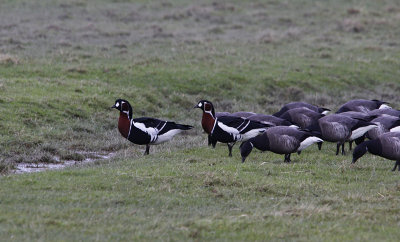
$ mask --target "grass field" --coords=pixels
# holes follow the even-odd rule
[[[394,162],[367,155],[354,165],[350,165],[351,155],[335,156],[335,144],[325,144],[321,153],[313,146],[299,155],[292,155],[292,164],[283,164],[283,156],[270,153],[253,152],[243,165],[236,145],[232,157],[228,158],[226,145],[218,145],[214,151],[208,147],[200,125],[201,112],[192,108],[201,98],[213,101],[217,111],[251,111],[270,114],[289,101],[305,101],[335,110],[339,105],[352,98],[380,99],[390,102],[394,108],[400,108],[400,9],[396,0],[324,1],[305,0],[293,1],[159,1],[7,0],[0,3],[0,172],[0,240],[10,241],[121,240],[328,240],[380,240],[395,241],[400,235],[399,199],[400,185],[398,172],[390,172]],[[118,112],[109,109],[117,98],[125,98],[132,103],[134,116],[152,116],[194,125],[194,129],[166,144],[152,147],[149,156],[143,157],[144,147],[135,146],[122,138],[117,130]],[[117,153],[113,158],[62,170],[20,175],[11,174],[13,169],[20,162],[55,162],[90,158],[95,151],[100,154]]]

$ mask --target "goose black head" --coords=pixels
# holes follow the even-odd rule
[[[214,117],[215,117],[215,110],[212,103],[210,101],[206,100],[203,100],[199,101],[197,105],[193,107],[195,108],[199,108],[204,111],[202,112],[209,113]]]
[[[385,109],[392,108],[386,104],[390,104],[389,103],[384,101],[373,99],[374,100],[370,100],[373,101],[377,104],[377,108],[380,109]]]
[[[242,163],[244,163],[247,157],[251,152],[254,146],[250,140],[247,141],[242,143],[239,148],[240,150],[241,155],[242,159]]]
[[[352,163],[354,163],[365,154],[368,150],[367,145],[369,141],[365,141],[367,142],[363,142],[356,147],[353,152],[353,156]]]
[[[114,102],[116,103],[110,108],[114,108],[120,111],[121,112],[126,114],[129,118],[130,119],[132,119],[132,108],[130,104],[127,100],[122,99],[118,99]]]

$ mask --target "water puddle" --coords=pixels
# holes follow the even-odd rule
[[[101,154],[94,152],[79,152],[82,154],[90,155],[91,157],[92,158],[87,158],[81,161],[67,160],[69,161],[60,161],[59,157],[53,157],[53,158],[60,163],[17,163],[16,168],[13,172],[15,174],[29,173],[38,172],[49,170],[63,169],[63,168],[90,163],[91,163],[98,160],[108,159],[112,158],[116,153],[115,152],[106,154]]]

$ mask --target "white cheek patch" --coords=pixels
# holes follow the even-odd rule
[[[118,107],[119,107],[119,103],[116,103],[115,106]]]
[[[198,107],[202,108],[200,107],[202,107],[202,103],[198,103]]]

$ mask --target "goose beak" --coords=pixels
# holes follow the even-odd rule
[[[193,109],[197,108],[201,108],[197,105],[196,104],[193,108]]]
[[[243,156],[242,159],[242,163],[244,163],[246,159],[247,158]]]
[[[110,108],[116,108],[115,104]]]

